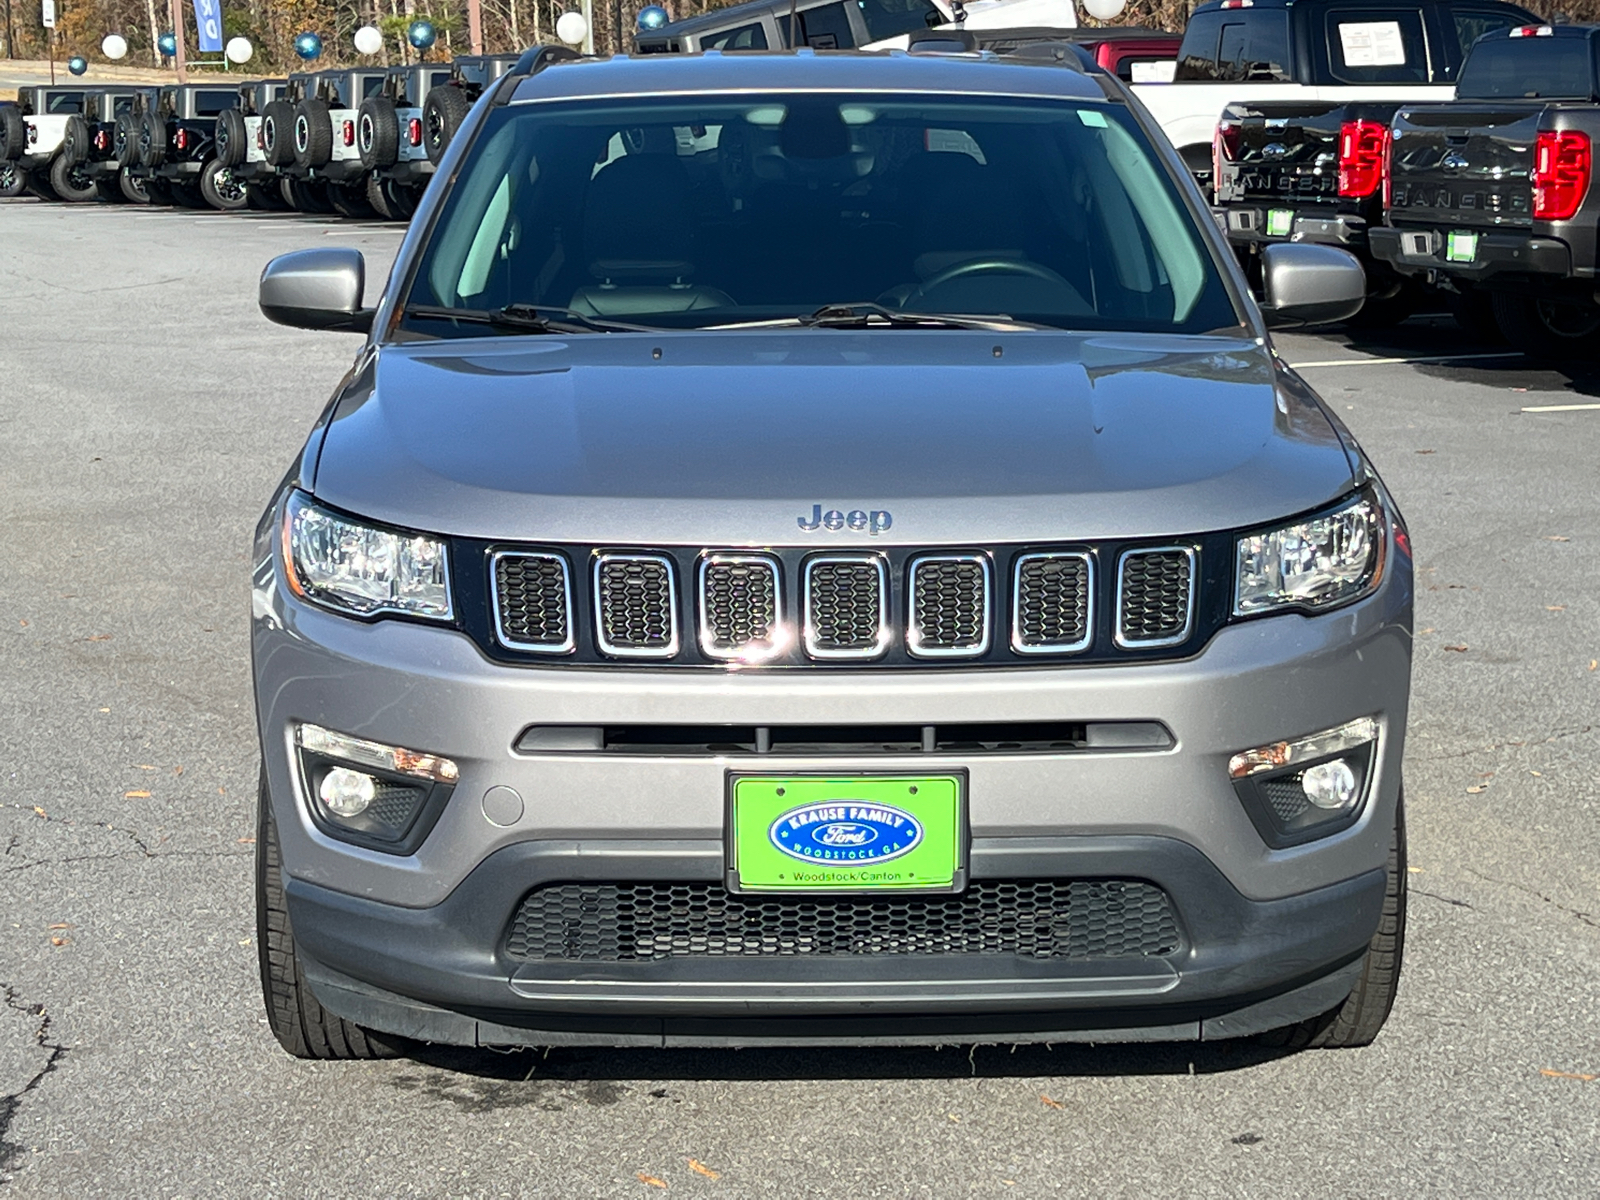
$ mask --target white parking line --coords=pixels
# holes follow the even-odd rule
[[[1577,404],[1569,404],[1534,406],[1521,407],[1520,412],[1527,413],[1538,413],[1600,410],[1600,403],[1581,403]]]
[[[1493,352],[1487,353],[1432,356],[1352,358],[1294,363],[1290,364],[1293,369],[1353,366],[1384,365],[1415,363],[1444,363],[1458,361],[1522,358],[1521,352]]]

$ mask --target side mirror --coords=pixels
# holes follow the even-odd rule
[[[259,305],[265,317],[276,323],[299,328],[370,333],[375,309],[362,309],[365,269],[362,253],[349,248],[322,248],[289,253],[273,259],[263,271],[259,286]]]
[[[1334,247],[1305,243],[1279,243],[1262,249],[1263,297],[1260,307],[1269,326],[1277,328],[1331,323],[1348,319],[1361,310],[1367,292],[1364,268],[1352,254]]]

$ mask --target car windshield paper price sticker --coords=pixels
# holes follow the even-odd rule
[[[1471,262],[1475,260],[1479,234],[1452,230],[1447,236],[1446,257],[1450,262]]]
[[[1294,215],[1293,210],[1279,209],[1272,209],[1267,213],[1266,232],[1269,236],[1288,236],[1292,231]]]
[[[740,888],[754,890],[832,889],[836,890],[899,889],[949,890],[954,886],[963,844],[963,779],[958,776],[914,777],[737,777],[732,786],[730,853]]]
[[[1394,21],[1340,23],[1339,30],[1344,62],[1347,67],[1372,67],[1402,65],[1406,64],[1406,54],[1400,24]]]

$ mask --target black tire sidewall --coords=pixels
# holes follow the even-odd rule
[[[472,105],[459,88],[447,84],[430,90],[424,103],[422,117],[424,147],[430,162],[436,165],[441,161]]]
[[[295,107],[293,128],[294,160],[301,167],[313,168],[326,165],[332,158],[332,137],[331,118],[327,105],[319,100],[307,99]],[[302,133],[304,137],[304,145],[302,149]]]
[[[225,171],[231,171],[231,165],[213,157],[206,162],[201,171],[199,183],[201,194],[210,206],[220,211],[237,211],[248,207],[249,198],[244,186],[239,180],[232,180],[234,186],[239,187],[239,194],[232,198],[223,195],[218,185],[218,176]]]
[[[49,170],[50,187],[59,199],[67,202],[80,203],[97,199],[99,193],[91,178],[74,179],[73,174],[79,164],[70,161],[64,156],[59,154],[52,160]]]
[[[398,159],[400,131],[398,117],[393,104],[386,96],[370,97],[362,103],[357,116],[357,144],[363,165],[370,169],[393,165]],[[363,136],[371,128],[370,142]]]

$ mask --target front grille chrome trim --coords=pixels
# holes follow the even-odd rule
[[[889,615],[889,577],[887,565],[882,556],[870,553],[834,553],[814,555],[805,560],[802,573],[802,607],[801,618],[803,647],[809,657],[819,660],[870,660],[881,656],[888,650],[891,638]],[[871,646],[860,648],[830,648],[820,645],[813,619],[813,578],[816,567],[831,564],[870,566],[875,570],[878,588],[877,638]]]
[[[672,559],[662,554],[604,552],[596,555],[592,572],[596,645],[602,653],[616,658],[671,659],[679,653],[681,639],[676,567]],[[612,643],[606,633],[606,618],[602,579],[606,564],[633,562],[660,564],[665,570],[668,588],[669,620],[670,636],[666,645],[654,647],[618,646]]]
[[[906,648],[909,654],[921,658],[970,658],[985,655],[991,647],[993,626],[993,573],[988,555],[980,553],[923,554],[911,560],[907,566],[907,609]],[[970,563],[980,566],[983,591],[981,640],[974,645],[947,647],[922,645],[921,631],[916,620],[919,573],[924,567],[939,563]]]
[[[1197,556],[1195,548],[1190,545],[1158,545],[1136,547],[1125,550],[1118,556],[1116,583],[1115,609],[1113,615],[1113,639],[1118,648],[1131,649],[1161,648],[1181,644],[1191,636],[1194,625],[1196,599],[1199,583],[1196,572]],[[1179,553],[1186,556],[1188,564],[1188,582],[1184,625],[1176,635],[1152,639],[1130,639],[1123,636],[1124,587],[1127,560],[1132,557],[1163,553]]]
[[[1095,630],[1097,583],[1094,556],[1088,551],[1050,551],[1020,555],[1015,561],[1012,576],[1012,603],[1010,644],[1013,652],[1026,655],[1071,654],[1084,652],[1093,643]],[[1083,564],[1086,601],[1083,638],[1073,642],[1027,642],[1023,640],[1022,621],[1022,573],[1026,564],[1037,561],[1053,561],[1078,560]]]
[[[493,629],[497,642],[507,648],[522,652],[545,654],[570,654],[576,649],[576,626],[571,567],[564,555],[548,551],[500,550],[490,555],[489,578],[494,618]],[[504,627],[504,615],[499,577],[499,566],[502,561],[511,558],[544,560],[556,563],[561,569],[566,636],[560,644],[523,641],[510,637]]]
[[[706,656],[720,661],[758,663],[767,661],[784,653],[791,645],[792,632],[785,624],[785,614],[781,564],[771,555],[735,552],[712,551],[701,556],[697,568],[697,630],[700,648]],[[762,566],[769,572],[773,591],[773,615],[767,640],[763,643],[752,642],[743,647],[718,646],[711,623],[707,595],[707,575],[710,568],[719,565]]]

